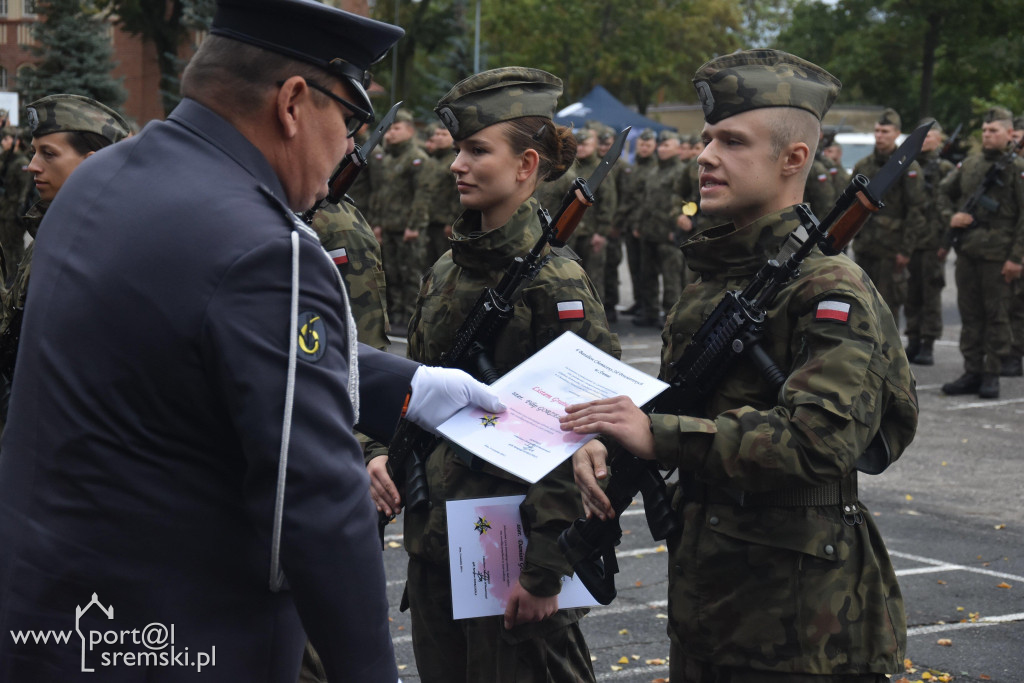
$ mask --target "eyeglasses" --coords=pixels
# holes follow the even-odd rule
[[[346,108],[353,115],[344,117],[347,130],[347,138],[353,138],[365,123],[373,122],[374,114],[342,98],[326,87],[310,79],[306,78],[304,80],[309,87],[322,93]],[[285,81],[278,81],[277,85],[280,87],[284,85]]]

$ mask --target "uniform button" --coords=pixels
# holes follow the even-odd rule
[[[716,526],[718,525],[720,520],[717,516],[713,516],[709,518],[709,524],[712,526]]]
[[[824,551],[826,555],[833,555],[835,551],[834,546],[830,545],[826,545],[824,548]]]

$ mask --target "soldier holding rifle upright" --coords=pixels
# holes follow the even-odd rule
[[[778,292],[768,309],[762,346],[785,376],[781,390],[743,357],[696,415],[646,414],[622,397],[569,407],[562,429],[609,435],[635,456],[681,471],[672,504],[682,529],[669,537],[669,600],[670,670],[673,683],[880,682],[903,668],[906,627],[901,595],[891,562],[871,516],[857,500],[855,464],[880,430],[887,436],[892,455],[898,455],[914,436],[917,411],[914,383],[894,320],[868,276],[845,256],[825,256],[815,248],[802,263],[799,274]],[[743,289],[800,224],[797,212],[823,116],[838,94],[840,81],[814,64],[776,50],[754,50],[722,56],[702,66],[693,79],[705,112],[704,149],[699,158],[702,208],[731,222],[695,234],[682,248],[701,280],[688,286],[671,312],[663,336],[663,376],[705,318],[727,292]],[[574,455],[574,468],[588,514],[604,518],[614,513],[597,482],[609,475],[604,443],[594,439]]]

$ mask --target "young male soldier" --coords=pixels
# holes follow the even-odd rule
[[[152,623],[175,625],[174,648],[215,656],[218,681],[294,683],[308,633],[332,680],[396,681],[377,523],[362,455],[352,428],[387,441],[408,396],[410,419],[434,426],[470,393],[486,398],[489,390],[455,372],[426,368],[359,344],[339,274],[312,231],[294,216],[326,195],[329,175],[353,146],[349,134],[372,117],[366,70],[398,40],[402,30],[316,3],[293,0],[219,0],[212,28],[181,78],[183,100],[166,120],[96,154],[73,173],[51,205],[39,233],[0,473],[0,630],[66,630],[73,621],[93,649],[0,641],[0,681],[87,680],[92,669],[102,681],[183,680],[183,668],[134,667],[115,655],[138,648],[138,641],[96,642],[96,635],[135,632]]]
[[[11,127],[4,127],[0,133],[0,144],[3,150],[0,156],[0,234],[0,247],[3,251],[4,261],[7,273],[7,284],[9,285],[25,250],[24,237],[26,230],[21,213],[27,197],[32,188],[32,175],[27,169],[29,158],[20,148],[18,143],[19,131]]]
[[[603,182],[596,192],[594,207],[584,215],[570,241],[570,247],[579,255],[583,267],[591,281],[600,289],[604,284],[608,236],[613,226],[617,199],[616,190],[614,182]],[[567,179],[569,183],[576,177],[589,178],[601,162],[601,158],[597,152],[598,145],[597,132],[590,128],[583,128],[577,135],[577,152],[576,167],[569,172],[576,174]],[[556,210],[558,205],[546,206],[550,212]],[[557,196],[557,201],[561,201],[564,192]],[[562,186],[558,182],[548,184]]]
[[[1024,330],[1024,281],[1019,279],[1011,285],[1011,297],[1009,305],[1009,317],[1011,329],[1011,348],[1009,356],[1005,357],[1002,362],[1000,375],[1004,377],[1018,377],[1024,375]],[[1013,129],[1012,138],[1015,144],[1019,143],[1024,135],[1024,116],[1018,116],[1013,121]]]
[[[442,125],[436,124],[428,140],[431,163],[428,168],[421,172],[421,180],[428,204],[428,223],[425,243],[424,268],[430,268],[440,256],[449,250],[452,224],[463,212],[456,183],[450,168],[456,156],[451,133]]]
[[[962,322],[960,349],[964,359],[964,375],[943,385],[942,390],[946,395],[977,394],[982,398],[999,398],[999,377],[1003,360],[1011,353],[1011,334],[1009,320],[1010,287],[1021,279],[1024,256],[1024,163],[1020,160],[1004,169],[1000,181],[986,192],[972,214],[958,209],[982,182],[988,169],[1005,154],[1012,139],[1012,114],[1003,107],[994,107],[984,114],[982,132],[982,153],[968,156],[941,184],[942,215],[952,231],[957,257],[955,272],[958,305]]]
[[[926,197],[918,163],[913,161],[908,170],[887,193],[883,208],[871,217],[853,242],[854,259],[872,279],[895,318],[899,320],[899,311],[906,298],[907,265],[924,228],[923,206]],[[896,143],[901,131],[901,119],[894,109],[885,109],[874,128],[875,144],[874,151],[854,165],[853,174],[862,174],[870,179],[883,167],[897,147]]]
[[[635,143],[634,164],[623,164],[615,221],[616,225],[620,228],[625,246],[634,302],[625,312],[631,315],[636,314],[639,307],[639,295],[641,284],[641,248],[637,234],[641,217],[644,185],[648,177],[657,170],[656,158],[654,154],[657,144],[655,132],[648,128],[641,132]],[[617,165],[622,164],[621,159]]]
[[[646,179],[639,221],[636,234],[641,244],[641,284],[636,297],[640,305],[632,323],[638,326],[663,327],[664,317],[678,298],[681,287],[681,274],[683,267],[683,258],[676,243],[676,222],[681,213],[682,202],[678,193],[685,167],[678,155],[679,135],[672,131],[664,130],[659,134],[657,152],[657,169]],[[659,275],[661,279],[662,297],[659,305]]]
[[[417,144],[412,114],[406,110],[400,109],[384,138],[386,145],[381,163],[371,165],[373,189],[371,197],[370,217],[375,232],[381,240],[384,268],[388,278],[388,307],[392,328],[401,335],[413,312],[424,266],[424,245],[429,216],[427,184],[422,180],[429,163],[429,155]]]
[[[619,267],[623,257],[623,234],[622,227],[618,220],[619,214],[619,206],[624,200],[623,193],[630,164],[620,156],[618,160],[610,160],[613,164],[609,171],[609,176],[606,180],[614,185],[616,198],[615,212],[606,236],[604,278],[603,283],[596,283],[602,296],[606,316],[610,324],[618,321],[617,309],[620,299]],[[599,163],[604,160],[616,138],[617,133],[611,126],[601,125],[597,138],[597,155]]]
[[[914,383],[895,323],[870,279],[845,256],[828,257],[815,250],[768,310],[764,348],[788,376],[780,390],[744,360],[725,378],[699,415],[644,414],[623,396],[569,407],[562,429],[609,435],[638,457],[657,461],[661,468],[679,468],[682,485],[672,499],[683,530],[670,540],[669,598],[670,676],[673,683],[822,683],[887,681],[885,674],[902,671],[906,633],[902,600],[894,570],[870,513],[856,499],[855,463],[880,429],[896,457],[908,445],[916,429],[917,407]],[[663,337],[662,372],[679,356],[700,324],[726,292],[742,288],[799,225],[794,205],[800,203],[821,118],[839,92],[840,82],[814,64],[775,50],[753,50],[723,56],[700,67],[694,79],[705,113],[704,150],[700,156],[702,201],[711,213],[733,221],[692,236],[683,249],[702,279],[688,287],[672,312]],[[607,476],[606,447],[596,439],[574,454],[574,467],[588,513],[605,518],[613,512],[595,479]]]
[[[911,364],[934,365],[933,341],[942,335],[942,319],[941,293],[944,286],[945,254],[939,255],[944,245],[947,232],[939,207],[939,189],[941,181],[955,168],[953,163],[939,156],[943,141],[942,127],[932,117],[921,121],[919,125],[932,123],[916,161],[921,167],[927,200],[925,206],[925,229],[915,245],[908,268],[908,291],[905,308],[907,344],[906,352]]]

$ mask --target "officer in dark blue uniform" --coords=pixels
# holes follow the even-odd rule
[[[400,29],[304,0],[220,0],[211,32],[182,78],[183,100],[166,122],[152,123],[134,138],[100,152],[84,162],[52,204],[40,233],[0,471],[0,681],[192,681],[200,664],[212,680],[295,683],[307,632],[333,681],[395,681],[397,674],[388,628],[383,569],[365,468],[352,428],[387,441],[409,394],[408,418],[431,428],[466,402],[501,409],[493,394],[458,372],[427,368],[356,344],[347,298],[336,269],[313,233],[293,216],[327,193],[326,178],[352,145],[347,135],[371,117],[366,70],[403,34]],[[68,642],[17,642],[10,632],[69,632]]]

